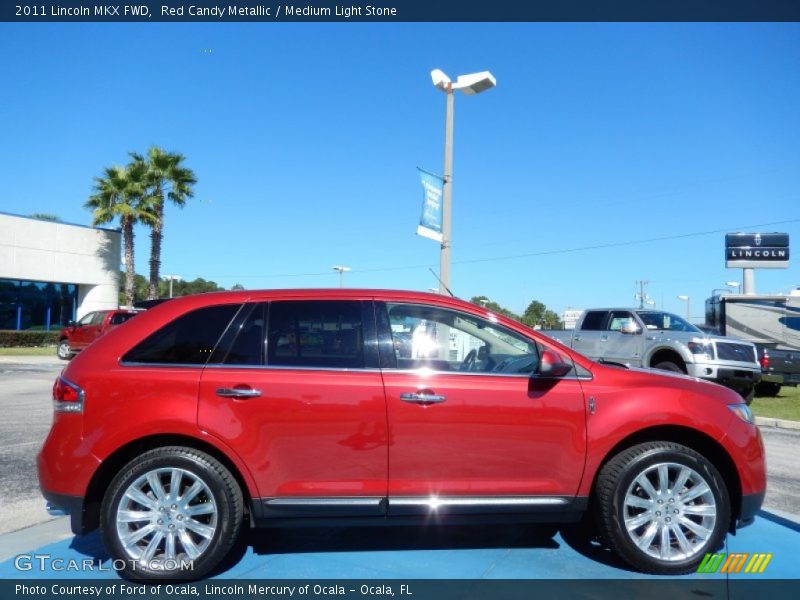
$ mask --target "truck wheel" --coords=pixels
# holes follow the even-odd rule
[[[597,514],[601,535],[621,557],[634,567],[648,573],[674,575],[694,572],[706,552],[714,552],[722,545],[730,522],[731,509],[728,491],[717,469],[704,457],[688,447],[670,442],[649,442],[634,446],[620,453],[605,465],[600,472],[596,486]]]
[[[229,552],[240,533],[243,519],[243,497],[240,487],[228,469],[214,458],[198,450],[182,447],[162,447],[145,453],[125,465],[111,483],[101,506],[101,530],[106,548],[114,559],[126,567],[119,572],[126,578],[142,580],[198,579],[209,573]]]
[[[678,365],[672,362],[668,361],[663,361],[653,366],[655,367],[652,368],[656,369],[674,372],[681,373],[685,373],[685,371]]]
[[[758,396],[770,397],[774,397],[778,396],[781,388],[781,385],[777,383],[767,382],[762,382],[756,385],[755,391]]]
[[[72,357],[72,353],[70,347],[68,339],[63,339],[58,342],[57,349],[57,357],[63,360],[68,360]]]

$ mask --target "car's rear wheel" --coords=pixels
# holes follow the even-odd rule
[[[205,576],[227,555],[240,533],[243,517],[243,497],[236,480],[227,468],[208,454],[190,448],[178,447],[165,447],[149,451],[126,465],[113,480],[104,499],[101,510],[101,529],[107,549],[120,566],[126,565],[120,572],[130,579],[195,579]]]
[[[72,352],[69,343],[68,339],[63,339],[58,342],[57,349],[56,348],[58,358],[64,360],[68,360],[72,357]]]
[[[695,571],[706,552],[714,552],[722,544],[730,522],[730,498],[725,484],[716,468],[704,457],[688,447],[670,442],[651,442],[635,446],[622,452],[607,463],[599,474],[596,489],[599,528],[603,536],[620,556],[637,569],[650,573],[675,575]]]

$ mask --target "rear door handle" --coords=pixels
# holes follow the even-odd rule
[[[216,395],[228,398],[245,398],[260,397],[262,394],[261,390],[257,389],[245,388],[240,389],[236,388],[216,388]]]
[[[603,335],[600,337],[601,341],[608,341],[608,335]]]
[[[421,404],[433,404],[445,402],[446,397],[442,395],[419,393],[400,393],[400,399],[405,402]]]
[[[575,335],[573,338],[574,341],[579,341],[581,340],[581,336],[579,335]]]

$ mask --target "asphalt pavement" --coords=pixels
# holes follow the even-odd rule
[[[0,357],[0,507],[0,534],[16,531],[50,519],[44,509],[44,501],[39,492],[35,460],[49,429],[52,417],[51,390],[53,382],[65,363],[54,357]],[[764,507],[800,516],[800,471],[796,449],[800,446],[800,432],[766,427],[761,427],[767,453],[768,489]]]

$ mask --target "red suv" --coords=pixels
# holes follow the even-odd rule
[[[64,360],[69,360],[76,353],[84,349],[97,338],[113,328],[125,322],[140,312],[135,310],[107,310],[91,312],[85,315],[77,322],[71,322],[59,332],[57,346],[57,356]]]
[[[415,292],[351,290],[287,290],[214,293],[180,298],[158,306],[96,341],[68,365],[54,385],[54,423],[38,459],[41,488],[51,506],[69,513],[76,535],[100,527],[107,549],[129,578],[203,577],[225,557],[247,522],[256,526],[325,523],[492,522],[574,522],[591,510],[605,542],[634,567],[652,573],[673,574],[693,571],[705,553],[718,549],[727,533],[752,521],[762,502],[766,484],[763,444],[747,405],[730,389],[680,375],[598,364],[519,323],[457,299]]]

